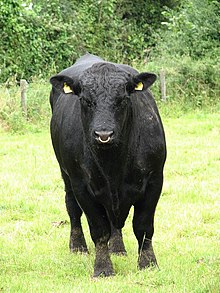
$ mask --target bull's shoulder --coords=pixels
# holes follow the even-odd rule
[[[153,150],[157,150],[160,145],[163,149],[163,145],[165,145],[165,136],[163,127],[159,112],[155,101],[150,91],[148,91],[143,94],[139,94],[134,98],[133,105],[133,129],[135,140],[140,139],[139,144],[144,150],[147,146]]]
[[[59,137],[59,138],[56,144],[60,145],[61,144],[63,145],[66,152],[69,151],[71,152],[71,148],[76,148],[77,144],[80,144],[83,134],[82,135],[81,114],[80,105],[77,96],[61,94],[58,98],[54,107],[51,122],[51,131],[54,137]]]
[[[142,119],[143,117],[148,116],[152,114],[155,116],[160,117],[157,105],[154,97],[149,88],[145,91],[141,92],[135,92],[133,95],[132,99],[133,103],[133,107],[135,111],[137,118],[138,120],[138,118]]]

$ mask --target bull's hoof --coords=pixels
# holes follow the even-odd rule
[[[112,247],[114,248],[109,248],[109,253],[112,254],[119,256],[127,256],[127,253],[125,249],[123,249],[116,247]]]
[[[112,263],[110,258],[108,249],[107,245],[97,245],[96,248],[96,256],[94,268],[94,272],[93,277],[106,277],[114,275],[114,272]]]
[[[106,277],[113,276],[114,274],[114,272],[112,266],[111,267],[103,268],[104,269],[100,268],[95,268],[93,276],[94,278],[101,277]]]
[[[112,276],[114,275],[114,271],[113,268],[112,263],[108,255],[103,258],[98,260],[96,259],[94,268],[94,272],[93,276],[94,278],[99,277],[105,277]]]
[[[115,255],[118,256],[127,256],[127,252],[125,251],[110,251],[110,253]]]
[[[73,253],[83,253],[87,254],[88,252],[88,251],[87,247],[81,246],[79,247],[70,247],[70,252]]]
[[[109,252],[110,254],[114,254],[120,256],[126,256],[127,254],[126,250],[125,250],[124,246],[110,246],[109,244]]]
[[[88,250],[85,242],[83,241],[70,240],[69,246],[71,254],[72,253],[88,253]]]
[[[127,253],[121,236],[117,235],[117,236],[110,238],[109,245],[109,252],[112,254],[124,256],[128,254]]]
[[[157,261],[155,256],[153,250],[147,251],[142,251],[139,257],[138,262],[138,267],[140,270],[150,267],[158,267]]]

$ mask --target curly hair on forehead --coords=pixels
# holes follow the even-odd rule
[[[110,63],[101,62],[95,64],[91,67],[83,72],[83,73],[80,77],[80,82],[83,87],[89,89],[90,93],[94,92],[102,90],[101,89],[105,91],[117,92],[118,88],[124,87],[127,81],[130,78],[131,74],[121,69],[115,65]]]

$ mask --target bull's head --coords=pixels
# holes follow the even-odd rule
[[[97,63],[88,69],[79,77],[78,81],[74,80],[70,77],[61,75],[54,76],[50,80],[53,86],[58,90],[68,95],[72,94],[74,98],[78,97],[81,105],[81,116],[85,137],[90,145],[94,146],[95,148],[120,145],[130,130],[132,119],[132,99],[138,98],[139,95],[148,89],[148,87],[152,85],[156,79],[156,75],[151,73],[143,73],[133,76],[129,73],[110,63]]]

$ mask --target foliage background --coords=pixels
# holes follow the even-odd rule
[[[220,111],[220,93],[219,89],[220,63],[220,2],[215,0],[154,0],[142,0],[138,1],[124,0],[65,0],[61,1],[57,0],[0,0],[0,118],[1,124],[14,131],[27,130],[31,121],[34,128],[38,128],[47,122],[50,115],[48,103],[49,87],[48,80],[50,76],[73,64],[78,57],[86,52],[99,55],[105,59],[115,62],[127,63],[134,66],[141,71],[152,71],[159,75],[161,69],[165,70],[167,86],[167,101],[169,107],[163,105],[163,109],[168,115],[197,108],[207,108],[212,111]],[[21,115],[19,97],[19,81],[23,77],[30,83],[28,91],[28,123]],[[153,89],[155,96],[159,100],[159,82],[158,80]]]
[[[180,0],[176,1],[142,0],[137,1],[127,0],[50,0],[0,0],[0,187],[1,191],[0,214],[0,268],[0,292],[7,292],[175,292],[220,292],[219,273],[219,220],[220,122],[219,75],[220,5],[219,1],[205,0]],[[70,65],[86,51],[96,54],[112,61],[129,63],[142,71],[152,71],[158,74],[162,68],[166,72],[167,94],[166,104],[160,101],[159,80],[154,85],[152,90],[157,100],[164,125],[167,139],[168,155],[165,171],[165,183],[162,196],[156,214],[156,231],[154,241],[161,270],[147,270],[138,272],[136,266],[137,244],[131,229],[131,214],[124,229],[124,237],[128,254],[127,258],[113,257],[116,274],[115,278],[94,280],[90,277],[93,271],[94,249],[84,216],[83,221],[91,255],[69,255],[68,248],[69,225],[63,199],[63,187],[56,161],[49,139],[49,120],[51,115],[48,100],[50,88],[48,81],[49,76]],[[28,108],[28,117],[24,117],[21,112],[19,81],[23,77],[30,82],[27,90]],[[59,227],[55,225],[62,220],[64,224]]]
[[[0,0],[0,25],[1,39],[0,48],[1,82],[5,81],[11,76],[30,78],[34,76],[39,76],[47,77],[53,71],[58,71],[72,64],[77,57],[88,51],[95,54],[100,55],[104,58],[117,62],[140,62],[151,57],[151,52],[154,57],[168,54],[172,56],[188,56],[197,60],[204,57],[217,58],[219,54],[220,24],[219,17],[220,5],[219,1],[201,0],[173,1],[169,0],[157,1],[105,0],[78,0],[64,1],[54,0],[50,1],[40,0]]]

